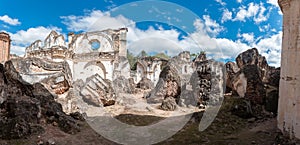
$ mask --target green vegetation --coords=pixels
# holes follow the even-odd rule
[[[169,56],[164,53],[159,53],[154,56],[155,57],[165,59],[167,60],[170,59],[170,56]]]
[[[138,58],[147,57],[152,57],[166,59],[166,60],[170,59],[170,56],[169,56],[164,53],[157,53],[156,55],[152,56],[148,55],[146,51],[143,50],[137,55],[136,56],[128,50],[127,51],[127,58],[129,62],[130,66],[131,71],[132,70],[136,70],[136,65]]]
[[[200,53],[198,52],[199,53],[194,53],[190,54],[192,60],[199,56],[200,55],[206,55],[206,51],[200,51]]]
[[[135,65],[137,61],[137,57],[135,56],[130,52],[129,51],[128,49],[127,52],[127,58],[130,65],[130,69],[133,70],[137,69],[136,68],[136,65]]]
[[[191,55],[190,53],[191,59],[192,60],[199,56],[201,54],[199,53],[192,53]]]
[[[143,49],[138,56],[143,57],[149,56],[148,55]]]

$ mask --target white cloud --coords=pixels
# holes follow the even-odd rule
[[[21,30],[15,33],[9,33],[11,37],[12,40],[11,53],[19,55],[24,55],[25,49],[28,46],[33,42],[37,40],[41,40],[43,41],[52,30],[59,32],[62,30],[56,27],[47,27],[39,26],[41,27],[30,28],[26,30]]]
[[[214,0],[223,6],[225,6],[227,4],[221,0]]]
[[[260,3],[259,10],[260,8],[259,13],[257,16],[258,17],[254,17],[254,21],[257,25],[258,24],[261,22],[267,21],[267,19],[269,16],[268,15],[270,14],[267,14],[265,15],[266,8],[264,7],[263,3]]]
[[[216,39],[219,49],[222,53],[222,58],[218,58],[221,59],[233,59],[237,57],[237,55],[246,50],[251,48],[250,46],[237,40],[237,41],[230,40],[230,39],[223,38],[220,38]]]
[[[278,32],[278,33],[271,36],[270,37],[259,40],[259,42],[254,46],[258,48],[259,48],[260,54],[261,52],[263,56],[265,56],[269,64],[276,67],[280,66],[281,52],[282,35],[282,31]]]
[[[280,53],[282,32],[277,33],[267,38],[255,38],[254,33],[247,33],[239,34],[239,39],[234,41],[226,38],[216,38],[217,35],[225,29],[221,26],[216,21],[211,19],[209,15],[204,15],[202,20],[197,18],[194,22],[195,31],[179,40],[180,33],[174,29],[166,30],[161,27],[157,30],[150,26],[147,30],[142,30],[136,27],[135,22],[120,15],[116,17],[113,17],[108,13],[95,10],[87,13],[83,16],[67,16],[61,17],[68,28],[68,30],[75,31],[87,31],[100,30],[109,28],[116,29],[122,27],[128,27],[127,41],[129,50],[137,54],[142,50],[149,52],[163,52],[167,51],[169,55],[173,56],[184,50],[190,51],[192,53],[196,53],[202,50],[206,51],[208,55],[217,60],[233,59],[240,53],[250,48],[250,42],[253,47],[257,47],[261,54],[265,56],[270,64],[276,66],[280,66]],[[24,54],[25,47],[31,43],[38,39],[42,40],[49,34],[51,30],[61,31],[61,29],[54,27],[37,27],[19,31],[11,35],[13,41],[12,43],[11,52],[20,55]],[[259,12],[261,8],[256,9],[254,4],[248,8],[242,8],[246,10],[246,17],[250,16],[254,17],[254,12]]]
[[[250,44],[254,42],[254,33],[244,33],[242,34],[238,34],[238,37],[243,38],[241,39],[245,41],[249,44]]]
[[[237,0],[238,3],[242,3],[242,0]]]
[[[278,0],[267,0],[267,3],[273,5],[277,7],[279,7],[278,2]]]
[[[254,16],[258,13],[259,9],[259,5],[255,4],[251,2],[251,3],[248,4],[248,8],[247,10],[245,6],[243,6],[239,7],[239,9],[238,13],[237,13],[235,18],[234,21],[241,21],[245,22],[246,20],[244,19],[249,18]]]
[[[227,21],[232,19],[232,11],[231,13],[228,9],[224,9],[222,16],[221,22],[223,23]]]
[[[224,30],[224,28],[214,20],[211,19],[209,15],[203,15],[204,23],[206,30],[207,33],[213,36],[217,36],[218,34]]]
[[[88,13],[84,16],[66,16],[60,17],[63,19],[63,23],[67,25],[68,30],[75,31],[91,31],[109,29],[117,29],[123,27],[128,27],[127,40],[127,45],[129,50],[135,54],[138,54],[141,50],[145,50],[147,52],[155,51],[156,52],[161,52],[167,49],[173,48],[168,51],[169,55],[177,55],[181,51],[182,51],[178,44],[179,40],[178,39],[180,33],[173,29],[169,30],[165,30],[161,27],[157,30],[150,26],[147,30],[141,30],[136,27],[135,22],[120,15],[116,17],[112,17],[109,13],[96,10]]]
[[[84,16],[73,16],[75,15],[67,16],[62,16],[60,17],[64,20],[62,22],[66,25],[68,30],[73,31],[90,31],[97,30],[110,29],[108,28],[114,29],[127,26],[135,23],[132,21],[127,19],[121,15],[120,15],[116,17],[111,17],[109,12],[103,12],[98,10],[94,10]]]
[[[11,38],[14,44],[18,45],[22,45],[24,46],[29,45],[36,40],[41,40],[43,41],[52,30],[59,32],[61,31],[61,29],[56,27],[48,27],[38,26],[40,27],[30,28],[26,30],[21,30],[13,34],[9,34],[11,35]]]
[[[13,25],[17,25],[21,24],[21,21],[20,23],[18,19],[11,18],[7,15],[2,15],[4,16],[0,16],[0,20],[8,24]]]
[[[278,9],[278,14],[283,15],[280,9],[278,2],[278,0],[267,0],[267,3],[272,5]]]
[[[270,30],[271,26],[272,25],[269,24],[265,25],[259,26],[259,31],[262,32],[268,32]],[[275,30],[276,30],[276,29],[275,28]],[[273,30],[272,29],[272,31],[273,31]]]
[[[214,20],[211,19],[209,15],[204,15],[202,20],[197,18],[194,22],[195,31],[182,39],[179,40],[180,33],[174,29],[166,30],[161,27],[157,30],[150,26],[147,30],[142,30],[136,27],[135,22],[122,16],[112,17],[110,14],[95,10],[84,16],[67,16],[63,17],[63,22],[67,25],[69,30],[77,31],[100,30],[110,28],[128,27],[128,32],[127,36],[128,48],[132,53],[138,54],[141,50],[145,50],[147,52],[163,52],[168,51],[168,55],[173,56],[184,50],[190,51],[192,53],[196,53],[202,50],[207,51],[205,52],[216,60],[233,59],[240,53],[252,47],[248,46],[257,47],[264,56],[265,54],[267,59],[271,65],[280,66],[280,60],[276,57],[280,56],[281,41],[281,33],[267,38],[255,38],[254,33],[246,33],[240,34],[239,39],[235,41],[225,38],[216,38],[217,35],[225,29]],[[248,10],[244,7],[239,10],[245,10],[245,15],[244,19],[250,17],[254,17],[257,12],[264,11],[260,6],[261,5],[249,4]]]
[[[25,47],[20,46],[12,44],[10,49],[10,53],[13,54],[15,54],[19,56],[24,56],[25,52]]]
[[[237,55],[244,51],[253,47],[256,47],[263,56],[265,56],[269,64],[269,65],[278,67],[280,64],[281,47],[282,35],[282,31],[275,34],[265,38],[261,37],[255,38],[254,33],[245,33],[237,35],[242,39],[234,41],[226,38],[215,38],[208,36],[205,32],[205,24],[198,20],[194,24],[198,31],[196,31],[180,42],[183,48],[189,48],[188,50],[195,53],[200,51],[203,49],[210,55],[215,59],[218,60],[233,59],[237,57]],[[193,43],[197,42],[198,45],[194,45]]]
[[[200,20],[195,20],[194,25],[196,29],[196,31],[188,36],[184,39],[179,42],[179,43],[183,49],[193,52],[194,53],[200,52],[202,50],[206,51],[207,54],[216,60],[222,60],[235,58],[238,54],[250,48],[247,44],[237,41],[230,40],[226,38],[216,38],[209,36],[206,30],[206,25]]]
[[[247,19],[253,18],[253,21],[257,24],[261,23],[262,22],[267,21],[268,18],[270,13],[266,13],[266,8],[265,8],[263,3],[261,2],[260,4],[256,4],[252,2],[250,3],[249,3],[247,7],[245,6],[240,6],[235,18],[234,17],[233,21],[239,21],[246,22],[246,18]]]

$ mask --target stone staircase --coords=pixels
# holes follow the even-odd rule
[[[90,103],[96,106],[105,106],[112,105],[112,101],[114,104],[114,92],[112,88],[111,83],[110,81],[102,78],[99,74],[96,74],[88,78],[86,82],[80,91],[81,94],[84,99],[85,100]]]

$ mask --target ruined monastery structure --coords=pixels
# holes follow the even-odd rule
[[[139,83],[138,82],[143,79],[141,78],[146,78],[150,80],[156,85],[158,81],[160,73],[161,73],[162,69],[162,65],[167,62],[167,60],[160,58],[159,58],[148,56],[149,57],[144,57],[140,58],[137,60],[137,64],[136,69],[137,69],[135,73],[136,74],[134,78],[135,78],[135,83]]]
[[[58,35],[57,32],[53,31],[48,35],[44,41],[38,40],[31,44],[26,50],[25,58],[38,58],[51,61],[58,62],[67,61],[70,67],[73,80],[75,81],[80,79],[84,80],[97,72],[103,79],[113,80],[113,73],[115,68],[119,63],[120,58],[125,57],[127,53],[126,46],[126,38],[127,28],[122,28],[114,31],[110,29],[102,31],[90,32],[80,34],[68,33],[68,44],[65,40],[64,35]]]

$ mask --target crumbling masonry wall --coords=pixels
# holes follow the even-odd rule
[[[8,60],[10,55],[10,40],[11,42],[9,34],[2,32],[0,34],[0,63],[2,63]]]
[[[283,13],[283,41],[282,45],[281,68],[281,74],[279,94],[278,119],[278,127],[281,131],[285,133],[291,137],[295,137],[300,139],[300,81],[300,0],[277,0],[280,6]]]

